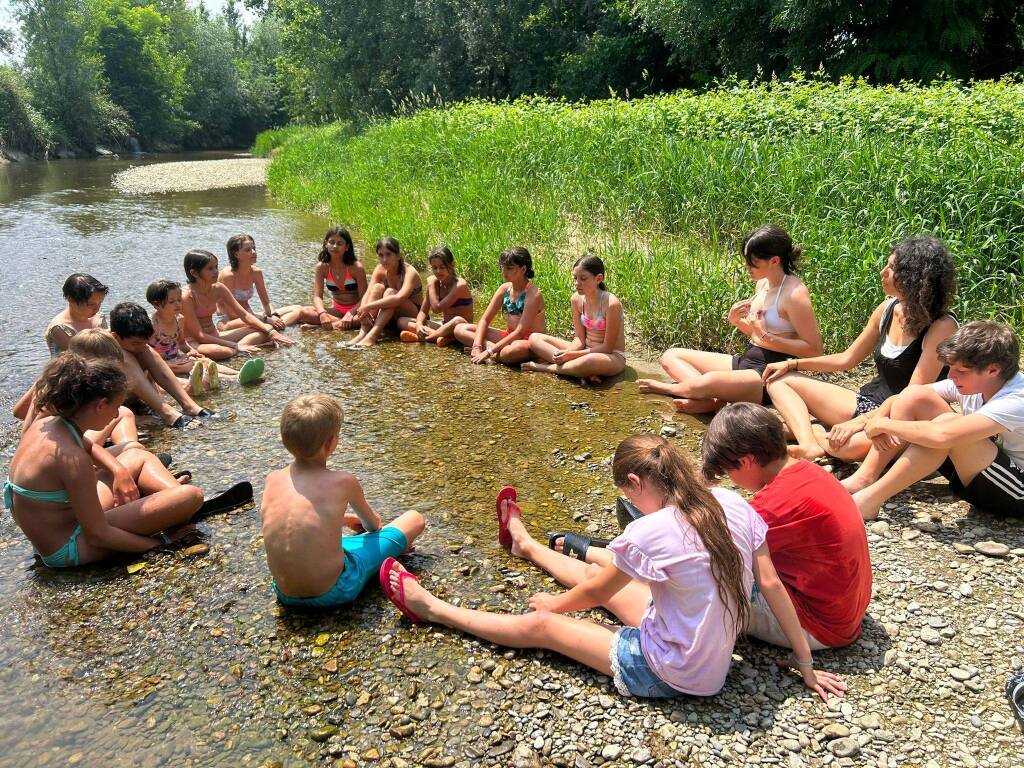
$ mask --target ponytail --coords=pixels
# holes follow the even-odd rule
[[[749,616],[750,596],[744,580],[744,562],[730,532],[723,508],[711,492],[698,478],[688,459],[674,446],[663,438],[652,435],[636,435],[625,440],[617,447],[613,463],[613,476],[616,487],[626,487],[630,473],[636,475],[659,490],[667,502],[674,506],[681,525],[685,520],[697,534],[709,555],[711,573],[717,588],[718,595],[731,619],[736,635],[744,630]]]

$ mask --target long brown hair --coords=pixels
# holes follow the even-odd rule
[[[743,559],[730,533],[723,508],[711,492],[699,479],[689,460],[674,446],[663,438],[655,435],[635,435],[621,442],[616,451],[613,463],[613,478],[617,487],[627,487],[629,474],[634,474],[662,492],[665,503],[673,505],[677,514],[695,530],[709,555],[711,571],[721,600],[732,618],[735,632],[739,634],[746,625],[749,613],[750,594],[745,584]]]
[[[90,360],[73,352],[66,351],[48,363],[35,385],[35,413],[44,411],[70,419],[78,409],[99,399],[116,397],[127,390],[127,380],[119,365],[111,360]]]

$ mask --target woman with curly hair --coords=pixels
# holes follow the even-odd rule
[[[798,441],[789,451],[796,457],[814,459],[828,454],[847,461],[863,460],[871,444],[862,430],[871,415],[887,415],[888,400],[911,384],[931,383],[945,376],[945,371],[936,354],[937,345],[957,330],[957,320],[949,311],[956,287],[954,262],[941,240],[931,237],[912,237],[899,242],[893,248],[880,274],[883,291],[888,298],[877,306],[857,339],[843,352],[824,356],[772,362],[762,374],[768,395]],[[876,377],[857,392],[796,373],[849,371],[860,363],[872,353],[877,371]],[[828,431],[811,423],[811,416],[832,428]]]

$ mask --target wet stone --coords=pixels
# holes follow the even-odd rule
[[[983,541],[975,544],[974,549],[978,552],[989,557],[1000,558],[1007,557],[1010,553],[1010,547],[1004,544],[993,541]]]

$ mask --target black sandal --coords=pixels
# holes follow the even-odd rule
[[[566,531],[552,532],[548,534],[548,547],[554,551],[558,538],[563,540],[562,553],[568,557],[585,561],[588,549],[592,546],[602,548],[606,547],[612,540],[602,538],[592,537]]]
[[[199,510],[191,518],[190,522],[197,522],[205,519],[215,514],[226,512],[247,504],[253,500],[253,485],[247,481],[243,481],[216,495],[205,500]]]
[[[1011,675],[1008,679],[1005,688],[1005,690],[1019,727],[1024,731],[1024,672],[1018,672]]]
[[[193,473],[189,470],[183,470],[172,473],[172,474],[175,479],[180,481],[183,477],[187,477],[188,479],[185,484],[190,483],[193,478]]]
[[[623,497],[618,497],[616,504],[616,516],[620,528],[624,530],[627,525],[632,522],[643,517],[643,513],[639,510],[628,500]]]
[[[172,454],[165,452],[159,452],[154,455],[161,461],[161,462],[165,468],[170,466],[172,462]]]

